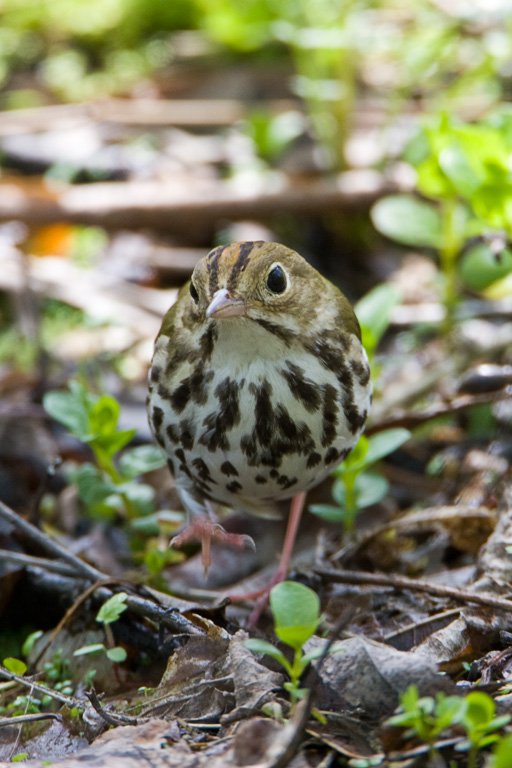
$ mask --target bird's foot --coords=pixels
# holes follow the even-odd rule
[[[179,548],[190,541],[198,540],[201,544],[201,561],[205,571],[206,576],[211,563],[211,542],[224,544],[238,549],[249,548],[256,549],[253,538],[247,535],[228,533],[220,524],[216,523],[206,516],[201,516],[194,520],[180,533],[171,539],[170,544],[173,548]]]

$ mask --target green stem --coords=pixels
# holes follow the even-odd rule
[[[473,744],[470,749],[468,755],[468,768],[477,768],[477,764],[478,746]]]
[[[343,480],[345,488],[345,511],[346,513],[344,522],[345,526],[345,530],[349,533],[353,531],[355,519],[357,512],[357,499],[355,489],[355,484],[357,473],[348,471],[343,475]]]
[[[291,707],[292,714],[299,699],[296,693],[299,687],[299,680],[302,673],[302,660],[303,652],[301,648],[295,650],[293,663],[290,670],[290,680],[293,688],[290,691]]]
[[[445,334],[453,328],[455,309],[458,303],[457,278],[457,259],[461,244],[456,222],[457,210],[457,202],[455,197],[442,202],[441,212],[443,232],[443,246],[440,251],[440,257],[441,267],[445,283],[444,288],[444,303],[446,311],[446,316],[443,325]]]
[[[97,464],[100,468],[110,479],[114,484],[119,486],[123,484],[125,481],[118,471],[112,459],[106,455],[103,451],[96,450],[94,444],[90,443],[95,456]],[[126,493],[119,491],[119,494],[122,499],[127,518],[131,520],[138,516],[138,511],[128,497]]]

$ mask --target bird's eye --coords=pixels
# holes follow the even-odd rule
[[[279,294],[283,293],[287,286],[287,282],[286,275],[283,269],[280,265],[277,265],[272,268],[267,277],[267,287],[272,293]]]
[[[191,280],[190,285],[190,294],[195,303],[197,304],[199,300],[199,296],[196,288],[193,282]]]

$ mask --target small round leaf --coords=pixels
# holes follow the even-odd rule
[[[320,601],[315,592],[302,584],[290,581],[285,581],[272,588],[270,595],[270,603],[275,623],[275,630],[278,637],[284,642],[296,650],[301,648],[304,644],[314,633],[319,622]]]
[[[127,654],[125,649],[121,647],[114,647],[114,648],[107,650],[106,654],[109,659],[114,662],[119,663],[123,662],[127,659]]]
[[[407,195],[397,195],[383,198],[374,205],[371,212],[372,221],[377,230],[389,238],[397,241],[406,245],[428,247],[439,249],[443,246],[443,235],[441,218],[434,205]]]
[[[7,669],[14,674],[20,676],[24,675],[27,669],[27,665],[21,660],[13,657],[9,657],[4,659],[3,663],[6,669]]]

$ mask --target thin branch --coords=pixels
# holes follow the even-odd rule
[[[467,394],[461,395],[448,402],[439,402],[421,411],[417,411],[401,409],[379,419],[367,427],[366,434],[371,435],[384,430],[399,427],[411,429],[441,416],[453,414],[460,412],[477,405],[493,403],[508,399],[512,394],[512,385],[508,385],[498,391],[488,392],[481,394]]]
[[[86,695],[90,702],[92,707],[107,724],[115,726],[124,725],[136,725],[140,723],[140,719],[127,716],[113,712],[109,712],[104,709],[101,704],[94,688],[92,688]]]
[[[86,703],[73,697],[67,696],[41,684],[36,682],[31,678],[21,676],[11,672],[0,664],[0,677],[17,682],[22,685],[33,689],[56,700],[57,700],[71,708],[75,707],[82,710],[86,709]]]
[[[26,567],[30,567],[41,568],[46,571],[60,574],[65,576],[72,577],[76,575],[75,569],[68,564],[53,560],[32,556],[21,552],[17,552],[9,550],[0,549],[0,560],[5,563],[11,563],[20,565]]]
[[[330,211],[366,210],[376,200],[384,194],[399,191],[399,185],[388,181],[378,173],[364,169],[345,172],[330,180],[309,180],[297,185],[293,179],[287,179],[281,188],[276,189],[270,181],[268,187],[242,196],[227,182],[217,181],[205,189],[204,185],[184,190],[157,180],[141,180],[122,182],[101,182],[65,188],[52,197],[36,194],[21,185],[10,182],[0,184],[0,222],[21,218],[26,224],[47,224],[58,222],[99,225],[108,229],[149,227],[163,228],[167,231],[188,232],[212,226],[221,218],[240,220],[250,216],[256,219],[272,217],[277,209],[284,213],[299,215],[313,215]]]
[[[62,546],[28,522],[1,501],[0,502],[0,517],[1,517],[23,533],[47,552],[55,557],[63,560],[72,567],[76,576],[92,581],[98,581],[106,578],[105,574],[93,567],[74,555]]]
[[[395,576],[366,572],[331,569],[314,568],[314,572],[328,582],[356,585],[371,585],[387,587],[393,589],[419,591],[438,596],[451,598],[466,603],[472,603],[485,606],[499,610],[512,611],[512,600],[501,598],[487,593],[478,593],[471,591],[437,584],[421,580],[417,580],[402,576]]]
[[[8,718],[0,718],[0,727],[7,726],[15,726],[36,721],[52,719],[56,720],[62,723],[63,719],[61,715],[54,713],[38,713],[36,714],[28,714],[16,716]]]
[[[460,616],[461,608],[454,608],[437,613],[420,620],[408,624],[395,631],[390,632],[384,635],[382,639],[386,643],[395,644],[398,639],[406,635],[420,631],[425,628],[429,628],[433,626],[438,626],[441,621],[444,626],[455,618]]]

